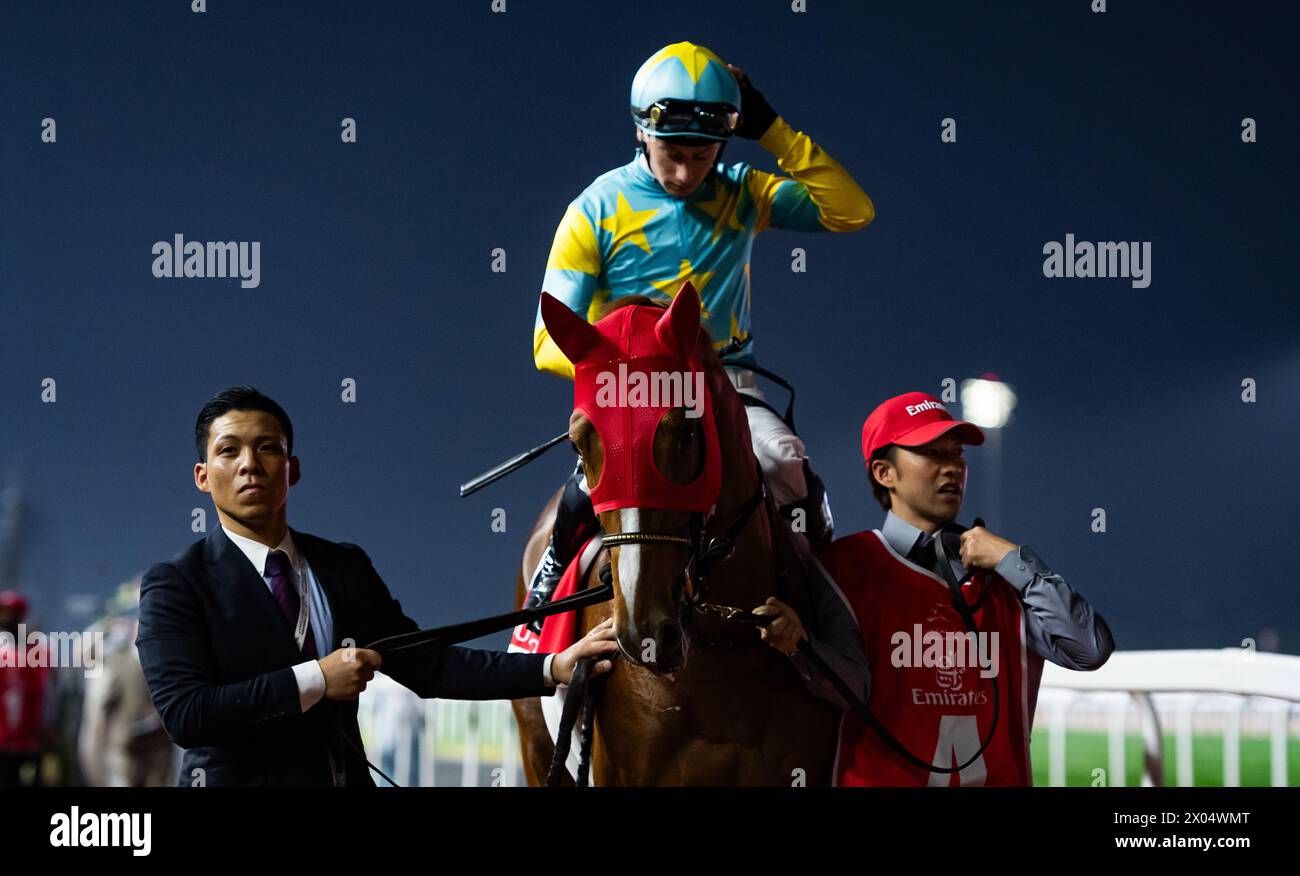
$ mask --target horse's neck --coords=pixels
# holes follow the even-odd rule
[[[758,469],[744,405],[737,390],[733,386],[721,364],[706,371],[712,396],[715,427],[720,446],[722,486],[717,509],[719,514],[730,513],[742,508],[758,484]]]
[[[720,445],[722,469],[722,486],[709,536],[721,536],[739,520],[760,484],[761,473],[754,452],[744,405],[724,371],[719,367],[710,377],[714,401],[715,425]],[[785,526],[784,521],[768,518],[776,511],[769,502],[762,502],[753,511],[745,527],[736,538],[733,558],[719,564],[711,584],[710,600],[747,609],[754,608],[770,596],[777,596],[777,566],[783,559],[773,539],[782,539],[785,533],[772,531]]]

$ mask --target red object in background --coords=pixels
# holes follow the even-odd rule
[[[29,608],[27,601],[21,594],[14,591],[4,591],[0,593],[0,609],[10,609],[14,611],[16,615],[16,620],[20,621],[27,616]]]
[[[0,651],[9,651],[0,655],[0,753],[36,753],[44,749],[43,733],[46,695],[50,677],[47,649],[42,645],[11,644],[12,639],[5,637],[0,643]],[[25,665],[21,665],[15,648],[25,648]]]

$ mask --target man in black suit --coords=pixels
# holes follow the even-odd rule
[[[248,386],[218,392],[201,410],[194,430],[199,460],[194,469],[196,487],[212,496],[221,525],[169,562],[154,565],[143,578],[137,645],[152,699],[171,738],[185,750],[179,784],[212,786],[293,785],[374,786],[364,758],[357,720],[357,698],[378,668],[421,696],[463,699],[509,699],[548,695],[570,680],[578,657],[598,656],[595,673],[609,672],[617,645],[609,621],[560,654],[529,655],[451,647],[435,654],[421,648],[388,656],[358,646],[419,628],[402,611],[360,546],[328,541],[287,527],[286,494],[301,476],[290,419],[277,403]]]

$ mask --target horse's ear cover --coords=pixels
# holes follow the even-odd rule
[[[656,337],[664,348],[675,353],[684,360],[692,358],[699,335],[701,305],[697,292],[690,282],[686,281],[675,298],[655,326]]]
[[[599,332],[555,297],[544,291],[541,296],[541,309],[543,321],[551,338],[572,364],[584,358],[600,339]]]
[[[721,459],[711,396],[706,378],[698,382],[703,388],[701,425],[705,444],[705,463],[702,473],[689,484],[675,484],[665,478],[654,464],[654,436],[661,418],[676,406],[673,399],[649,399],[644,393],[635,405],[630,387],[640,374],[641,386],[662,385],[664,374],[680,374],[683,384],[704,369],[695,352],[700,338],[701,308],[698,292],[686,281],[667,309],[646,305],[631,305],[619,308],[592,326],[548,293],[542,292],[541,313],[549,335],[574,365],[574,410],[581,410],[593,424],[602,440],[604,464],[598,482],[590,487],[596,513],[628,507],[661,508],[709,512],[716,503],[721,483]],[[619,380],[624,374],[630,392],[609,391],[610,380]]]

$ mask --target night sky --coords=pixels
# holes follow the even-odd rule
[[[1300,654],[1294,524],[1300,408],[1300,335],[1297,331],[1296,6],[1270,3],[1113,3],[1103,15],[1074,2],[881,4],[811,0],[799,15],[783,0],[631,4],[509,1],[506,14],[492,14],[488,0],[434,4],[221,2],[196,15],[185,0],[162,2],[13,2],[0,11],[0,481],[24,497],[16,575],[46,629],[72,622],[68,596],[101,594],[191,544],[190,511],[212,505],[193,485],[193,419],[219,388],[250,382],[281,402],[293,419],[304,478],[290,494],[291,527],[364,547],[411,617],[428,626],[509,610],[523,540],[545,499],[573,466],[567,446],[466,500],[457,484],[566,428],[572,385],[534,370],[530,337],[546,256],[565,205],[598,175],[632,158],[634,137],[626,99],[635,69],[663,44],[693,39],[745,69],[779,114],[841,162],[875,201],[877,220],[855,234],[762,233],[752,265],[756,355],[798,386],[797,420],[815,467],[827,481],[840,535],[880,525],[858,446],[862,419],[884,397],[995,372],[1020,399],[1004,435],[1000,504],[990,495],[986,449],[973,448],[965,521],[981,514],[994,532],[1032,546],[1106,617],[1121,649],[1237,646],[1245,638]],[[245,290],[236,279],[154,279],[151,246],[178,233],[190,240],[260,241],[261,285]],[[1045,278],[1043,245],[1069,234],[1079,240],[1150,242],[1152,280]],[[775,171],[775,159],[751,141],[732,142],[724,158]],[[357,119],[357,143],[339,142],[342,118]],[[791,248],[807,249],[807,273],[790,272]],[[357,380],[357,404],[339,401],[343,379]],[[940,142],[943,118],[956,119],[957,143]],[[44,117],[56,119],[57,143],[40,142]],[[57,403],[41,402],[44,378],[57,380]],[[1256,119],[1257,143],[1241,142],[1245,117]],[[1107,532],[1092,532],[1092,508],[1106,510]],[[490,529],[495,507],[507,511],[507,532]],[[507,271],[490,270],[496,247],[507,252]],[[1248,377],[1258,400],[1241,399]]]

